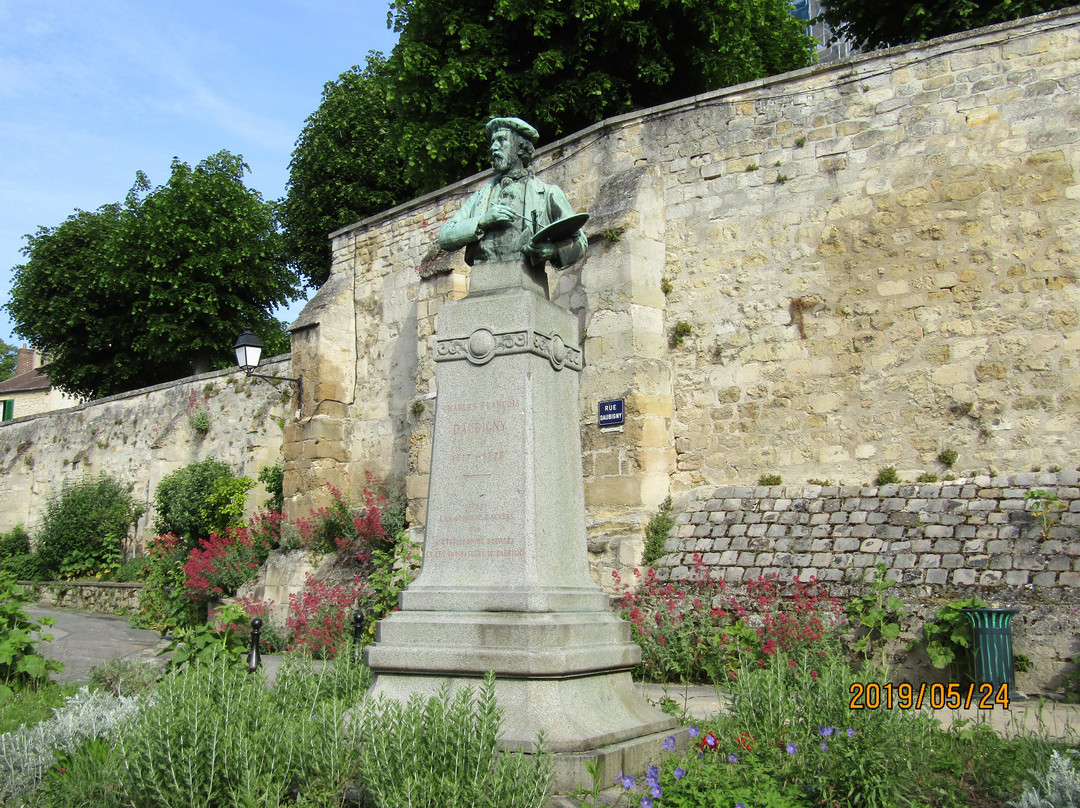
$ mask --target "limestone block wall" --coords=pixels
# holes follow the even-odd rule
[[[539,151],[533,165],[543,180],[561,185],[576,208],[589,210],[590,255],[562,273],[548,274],[552,298],[578,315],[586,340],[579,401],[591,560],[602,583],[640,557],[642,524],[669,492],[704,486],[751,484],[767,472],[793,484],[823,479],[850,486],[873,478],[882,466],[896,466],[905,480],[932,469],[941,450],[956,451],[964,475],[1020,473],[1034,466],[1076,467],[1074,435],[1080,418],[1080,313],[1076,280],[1080,147],[1080,13],[1070,10],[854,58],[718,91],[602,122]],[[358,495],[367,470],[407,489],[413,522],[424,522],[434,396],[431,344],[442,302],[466,293],[469,272],[460,255],[438,252],[438,227],[487,176],[480,174],[334,233],[333,275],[294,326],[294,364],[313,380],[304,421],[286,434],[286,485],[294,516],[325,499],[323,481]],[[624,397],[628,422],[621,433],[598,431],[597,401]]]
[[[1029,657],[1033,664],[1025,686],[1032,690],[1058,690],[1080,651],[1080,472],[1062,471],[964,479],[932,484],[872,486],[706,486],[676,497],[676,526],[666,544],[667,553],[654,565],[661,580],[685,581],[705,570],[710,579],[726,581],[730,591],[737,594],[748,580],[771,574],[782,581],[814,578],[825,583],[830,594],[841,599],[864,591],[862,583],[873,580],[876,564],[885,564],[887,578],[898,584],[890,593],[901,597],[910,613],[903,626],[905,633],[891,651],[905,674],[923,680],[930,669],[928,661],[904,651],[942,603],[974,595],[991,605],[1018,607],[1014,631],[1016,651]],[[1055,495],[1059,504],[1044,525],[1024,495],[1036,489]]]
[[[0,531],[7,531],[20,522],[33,534],[50,496],[61,488],[64,481],[86,473],[107,473],[131,485],[136,501],[146,506],[146,514],[139,520],[135,546],[140,546],[149,535],[153,517],[153,494],[160,479],[188,463],[211,457],[227,462],[235,473],[256,477],[261,468],[273,465],[281,459],[283,426],[293,418],[295,404],[294,387],[289,383],[250,379],[237,369],[215,372],[113,396],[66,409],[16,419],[0,424]],[[288,357],[266,361],[259,369],[268,375],[291,376]],[[210,430],[201,434],[190,424],[190,412],[204,408],[210,417]],[[248,504],[252,509],[267,498],[261,484],[251,491]]]

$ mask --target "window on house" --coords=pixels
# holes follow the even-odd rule
[[[2,417],[0,417],[0,421],[6,421],[14,419],[14,399],[7,399],[0,401],[0,405],[2,405]]]

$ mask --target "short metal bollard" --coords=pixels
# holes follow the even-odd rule
[[[250,645],[247,657],[247,667],[249,674],[257,670],[261,663],[260,646],[260,640],[261,630],[263,623],[261,619],[256,617],[251,620],[251,630]]]
[[[1010,621],[1019,610],[1014,608],[977,608],[962,610],[972,627],[973,641],[975,656],[975,677],[978,684],[990,684],[996,689],[1004,684],[1008,684],[1008,691],[1013,691],[1015,686],[1014,659]]]

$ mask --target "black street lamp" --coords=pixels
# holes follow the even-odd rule
[[[245,330],[238,338],[234,346],[238,366],[244,371],[248,377],[276,380],[289,381],[297,384],[298,407],[298,416],[302,411],[302,374],[296,378],[266,375],[254,373],[259,364],[262,350],[264,346],[256,334],[250,330]]]

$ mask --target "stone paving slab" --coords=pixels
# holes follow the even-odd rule
[[[154,660],[158,652],[168,644],[157,631],[133,628],[125,617],[84,612],[29,604],[23,608],[31,616],[39,619],[46,616],[54,618],[57,622],[45,630],[54,639],[39,645],[39,651],[45,656],[64,662],[64,671],[52,675],[53,681],[62,684],[88,682],[90,669],[116,658]]]

